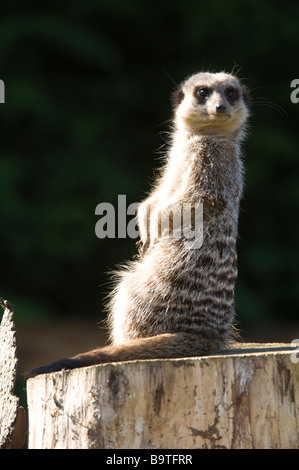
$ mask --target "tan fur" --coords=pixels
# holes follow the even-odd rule
[[[177,92],[174,107],[173,135],[160,176],[148,198],[140,204],[137,217],[140,231],[140,255],[118,274],[118,279],[109,304],[109,318],[112,345],[53,363],[34,370],[31,375],[67,368],[72,368],[104,362],[139,359],[194,356],[219,350],[227,345],[232,335],[234,319],[234,287],[237,274],[237,260],[236,247],[239,207],[243,186],[243,168],[240,148],[248,115],[248,109],[245,90],[234,76],[223,73],[216,74],[200,73],[192,76],[183,83]],[[176,239],[160,231],[161,223],[175,207],[188,203],[194,204],[201,202],[203,206],[203,246],[195,249],[190,241],[183,237]]]

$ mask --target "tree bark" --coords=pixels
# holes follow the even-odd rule
[[[228,448],[299,448],[299,365],[294,346],[282,344],[240,344],[237,348],[218,355],[183,359],[137,361],[107,364],[38,376],[27,381],[27,390],[29,413],[29,448],[53,448],[162,449]]]
[[[13,316],[14,310],[12,305],[6,300],[0,299],[0,305],[5,308],[0,327],[0,449],[8,449],[6,448],[14,449],[21,448],[24,444],[26,436],[26,414],[25,409],[19,406],[19,398],[14,394],[16,379],[17,365],[18,361],[16,353],[16,337],[15,326],[13,320]]]

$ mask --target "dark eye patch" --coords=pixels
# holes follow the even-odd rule
[[[228,100],[228,101],[232,103],[238,100],[239,96],[239,91],[237,89],[233,87],[230,87],[225,90],[225,95]]]

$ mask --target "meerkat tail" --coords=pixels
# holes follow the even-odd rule
[[[65,359],[61,359],[45,366],[34,369],[26,374],[26,379],[41,374],[53,372],[65,369],[74,369],[104,363],[129,361],[138,360],[170,358],[191,357],[205,354],[218,349],[219,342],[213,346],[213,341],[206,338],[201,338],[197,335],[185,333],[167,333],[145,338],[137,338],[125,344],[113,345],[100,348]]]

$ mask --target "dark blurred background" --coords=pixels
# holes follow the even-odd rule
[[[299,106],[290,102],[291,80],[298,78],[299,4],[294,1],[285,5],[281,1],[239,0],[184,1],[88,0],[82,2],[71,0],[45,2],[1,1],[0,40],[1,78],[5,84],[5,104],[0,105],[0,147],[1,295],[15,304],[15,317],[19,343],[20,371],[103,344],[107,334],[97,324],[103,317],[103,299],[109,291],[109,271],[136,252],[135,239],[98,239],[95,234],[95,207],[102,201],[116,205],[118,194],[127,194],[127,205],[144,197],[149,188],[160,157],[158,149],[164,144],[171,114],[170,97],[174,85],[192,73],[203,70],[235,72],[252,91],[252,114],[248,138],[244,148],[246,167],[246,186],[240,221],[239,258],[239,277],[236,289],[237,312],[242,338],[255,341],[289,341],[299,337],[298,308],[299,221],[298,126]]]

